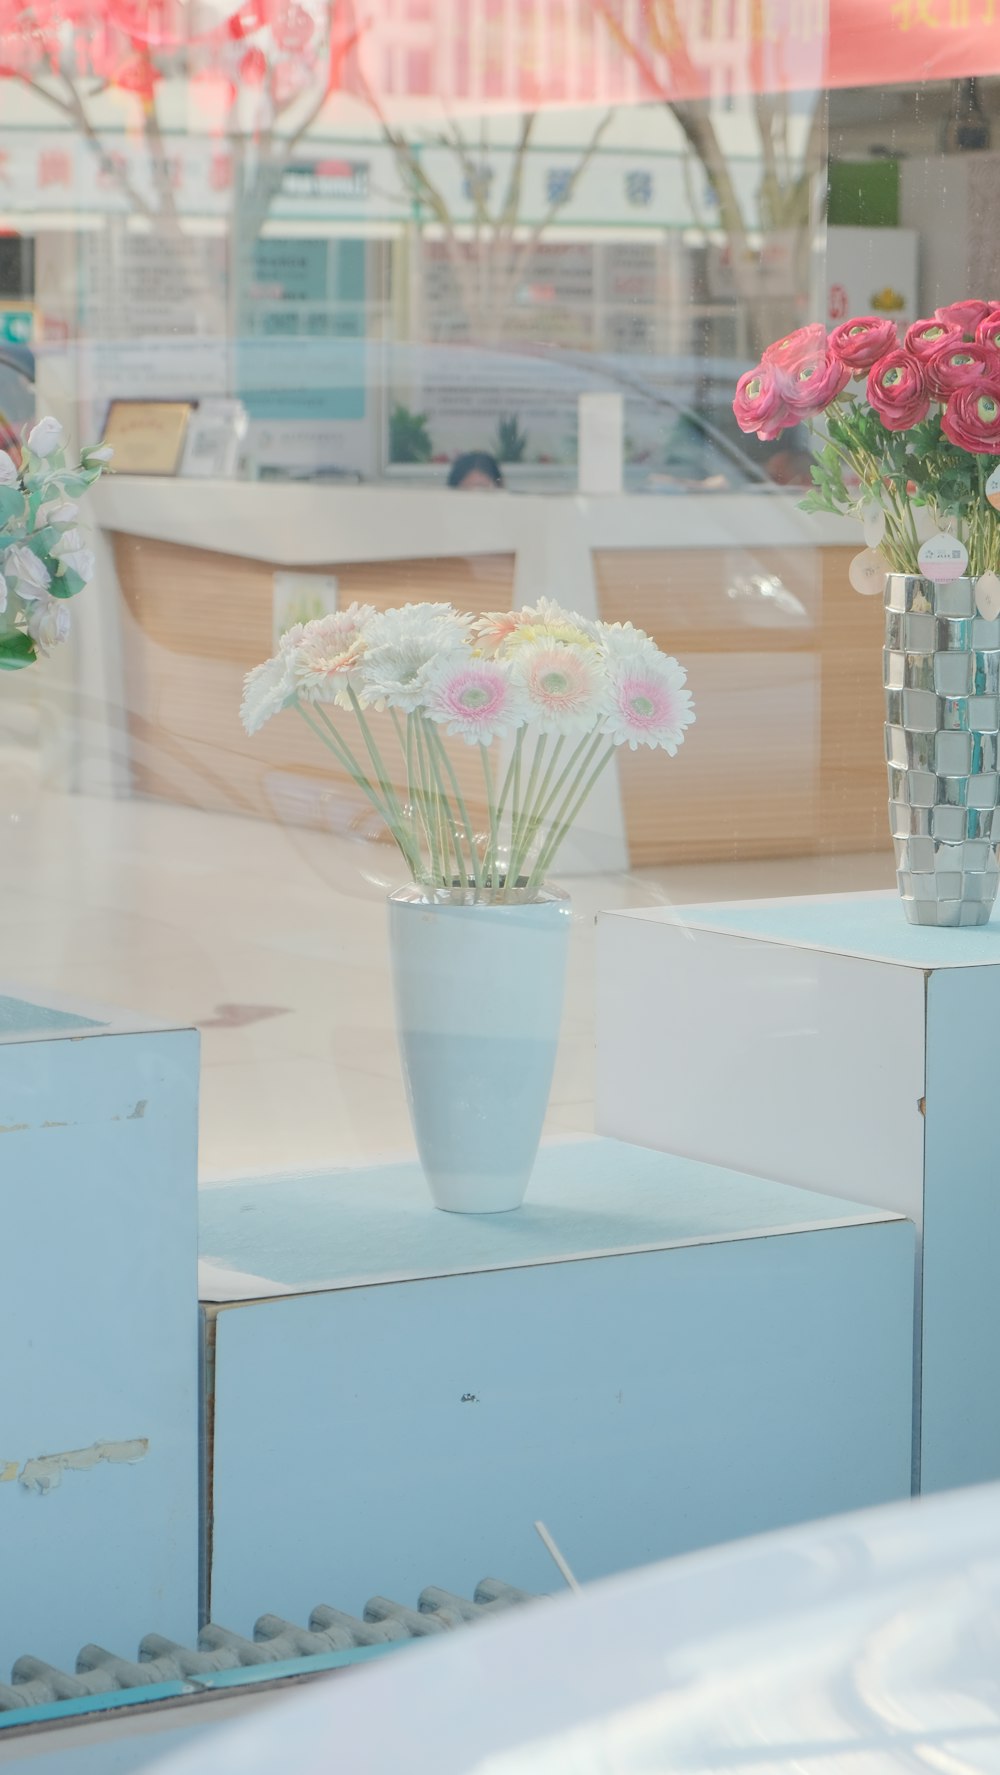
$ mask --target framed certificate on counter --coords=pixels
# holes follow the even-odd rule
[[[114,449],[114,467],[117,474],[155,475],[172,476],[178,472],[192,409],[192,402],[113,400],[110,405],[102,440]]]
[[[189,420],[179,472],[183,477],[231,479],[237,475],[241,448],[247,432],[247,416],[242,403],[236,399],[207,398],[199,401]]]

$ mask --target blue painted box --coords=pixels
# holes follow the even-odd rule
[[[320,1598],[359,1613],[376,1582],[386,1594],[410,1599],[428,1579],[461,1593],[486,1573],[536,1592],[560,1586],[532,1525],[543,1519],[582,1580],[700,1545],[907,1494],[910,1488],[914,1231],[905,1218],[602,1140],[544,1146],[526,1207],[512,1215],[454,1216],[435,1212],[414,1165],[240,1183],[202,1191],[201,1228],[212,1458],[209,1475],[211,1618],[234,1625],[251,1619],[263,1596],[275,1612],[301,1620]]]
[[[1000,1478],[1000,1149],[997,1137],[997,1055],[1000,1050],[1000,920],[977,929],[937,930],[908,925],[895,893],[602,914],[598,936],[598,1125],[602,1132],[682,1155],[873,1203],[909,1215],[922,1235],[916,1351],[919,1432],[916,1454],[921,1489],[932,1490]],[[653,1018],[669,992],[671,1018]]]
[[[198,1039],[194,1030],[151,1029],[116,1012],[32,1004],[0,995],[0,1450],[0,1680],[7,1681],[13,1659],[26,1652],[71,1669],[81,1644],[133,1645],[153,1628],[189,1642],[198,1627],[198,1330],[196,1306]]]

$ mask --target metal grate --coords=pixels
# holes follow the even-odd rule
[[[256,1621],[252,1640],[211,1622],[200,1631],[196,1650],[154,1633],[144,1636],[135,1662],[92,1644],[82,1647],[73,1675],[26,1654],[13,1665],[11,1685],[0,1684],[0,1713],[179,1680],[190,1682],[220,1671],[299,1659],[436,1634],[477,1621],[533,1599],[531,1594],[489,1577],[478,1584],[471,1600],[432,1586],[421,1592],[415,1609],[380,1596],[368,1600],[361,1619],[324,1604],[311,1611],[308,1629],[269,1613]]]

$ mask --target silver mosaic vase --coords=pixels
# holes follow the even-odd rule
[[[982,925],[989,919],[1000,880],[997,847],[1000,837],[998,753],[1000,746],[1000,620],[986,621],[975,612],[975,580],[966,577],[938,583],[918,576],[891,574],[886,577],[884,674],[890,818],[899,889],[907,919],[914,924],[947,927]]]

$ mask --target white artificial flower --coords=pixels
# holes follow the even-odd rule
[[[3,571],[8,580],[12,582],[14,591],[22,600],[29,601],[46,593],[51,581],[49,570],[36,554],[24,544],[15,544],[8,547],[3,553]]]
[[[86,582],[92,577],[95,569],[95,559],[91,551],[87,548],[85,534],[78,528],[74,527],[66,530],[52,546],[49,552],[52,558],[60,563],[63,570],[73,570]]]
[[[240,715],[247,733],[252,736],[274,715],[280,712],[294,700],[295,690],[293,671],[293,656],[290,650],[284,648],[276,656],[253,669],[246,677]]]
[[[18,472],[17,467],[13,459],[7,451],[0,450],[0,485],[15,485],[18,480]]]
[[[85,447],[81,453],[81,464],[86,469],[99,465],[105,465],[113,459],[114,451],[112,447],[105,445]]]
[[[70,614],[64,602],[47,594],[43,594],[32,601],[26,617],[27,631],[42,653],[47,655],[53,647],[65,641],[70,633]]]
[[[2,573],[0,573],[0,615],[6,612],[8,601],[8,588],[6,579]]]
[[[35,521],[36,528],[40,529],[49,524],[71,525],[79,514],[79,508],[77,504],[58,495],[39,506]]]
[[[365,647],[359,673],[361,700],[410,714],[422,704],[424,675],[431,663],[468,645],[470,618],[458,614],[450,604],[411,604],[375,614],[366,626]]]
[[[543,733],[560,734],[582,733],[595,728],[610,711],[607,681],[601,668],[600,656],[594,646],[560,642],[547,639],[523,644],[512,653],[511,658],[515,681],[526,697],[529,708],[528,720]]]
[[[598,640],[608,662],[612,664],[624,660],[651,660],[655,657],[661,657],[659,648],[647,633],[630,622],[609,624],[601,622],[596,625]]]
[[[52,416],[45,416],[29,432],[27,438],[27,446],[37,457],[46,458],[62,446],[64,439],[64,429],[60,422]]]

